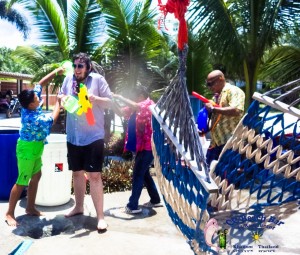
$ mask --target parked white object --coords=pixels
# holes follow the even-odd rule
[[[42,170],[42,176],[39,183],[36,200],[36,205],[47,206],[56,206],[68,203],[71,197],[71,191],[72,171],[68,170],[67,156],[66,135],[62,134],[50,134],[47,139],[49,143],[45,145],[44,152],[42,158],[43,163]]]

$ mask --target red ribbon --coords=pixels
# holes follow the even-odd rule
[[[188,42],[188,35],[187,24],[184,16],[187,10],[187,6],[188,6],[190,1],[188,0],[168,0],[166,4],[167,5],[162,5],[161,0],[158,0],[158,5],[160,9],[163,13],[165,18],[168,12],[169,13],[173,13],[175,17],[175,18],[179,20],[178,41],[178,48],[183,51],[184,44]]]

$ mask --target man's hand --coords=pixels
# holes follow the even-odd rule
[[[93,94],[89,94],[88,96],[89,100],[91,103],[97,100],[97,97]]]
[[[212,103],[207,103],[206,102],[205,107],[209,113],[212,113],[214,109],[214,107]]]

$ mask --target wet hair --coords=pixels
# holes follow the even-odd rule
[[[79,59],[79,61],[85,63],[88,70],[90,70],[91,66],[91,60],[88,54],[84,53],[77,53],[79,54],[74,54],[73,57],[73,64],[75,60]]]
[[[32,90],[26,90],[28,89],[21,91],[20,95],[19,93],[18,95],[18,99],[20,103],[23,108],[28,109],[29,104],[33,102],[34,102],[34,98],[35,92]]]
[[[95,61],[91,61],[92,71],[93,72],[97,73],[103,76],[104,77],[105,77],[105,73],[104,70],[101,65],[100,65],[96,62]]]
[[[137,96],[142,95],[146,98],[150,97],[149,96],[149,93],[147,88],[146,87],[142,85],[138,85],[134,90],[135,95]]]

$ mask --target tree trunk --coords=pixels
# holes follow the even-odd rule
[[[256,91],[256,87],[258,74],[259,61],[251,60],[250,61],[244,60],[244,73],[246,85],[245,102],[245,112],[246,112],[252,101],[252,97],[255,91]]]

